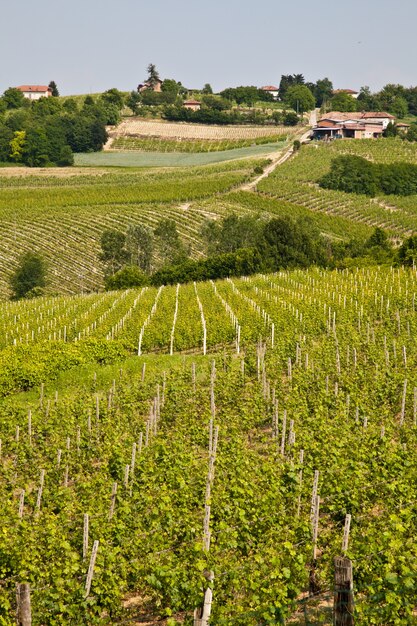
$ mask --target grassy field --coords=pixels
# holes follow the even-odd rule
[[[98,166],[113,167],[193,167],[245,158],[266,156],[283,148],[285,143],[279,142],[238,148],[221,151],[209,151],[196,153],[190,152],[176,152],[152,151],[138,152],[133,150],[123,151],[109,151],[75,155],[75,164],[79,166],[100,167]]]

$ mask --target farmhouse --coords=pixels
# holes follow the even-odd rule
[[[190,99],[185,101],[184,100],[183,107],[185,108],[194,111],[199,111],[201,108],[201,102],[197,100]]]
[[[22,85],[15,88],[22,92],[25,98],[32,100],[37,100],[43,97],[50,97],[52,94],[52,90],[48,86],[38,85]]]
[[[357,99],[359,95],[359,92],[356,91],[351,89],[337,89],[339,90],[334,90],[332,93],[332,95],[337,95],[343,93],[349,95],[355,99]]]
[[[267,86],[264,86],[260,88],[261,90],[267,93],[269,93],[273,96],[274,100],[277,100],[279,95],[279,88],[275,86],[271,85]]]
[[[148,81],[142,84],[139,84],[137,89],[139,93],[140,93],[147,90],[152,90],[152,91],[160,93],[162,91],[162,87],[163,81],[159,79],[155,79],[153,83]]]
[[[385,112],[330,112],[322,117],[313,129],[313,139],[337,139],[350,138],[357,139],[376,138],[381,137],[388,124],[395,121],[395,117]]]

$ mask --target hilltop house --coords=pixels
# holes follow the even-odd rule
[[[274,100],[278,100],[279,92],[279,88],[275,86],[270,85],[268,86],[264,86],[260,88],[260,90],[270,94],[273,96]]]
[[[322,116],[317,125],[313,129],[313,139],[325,139],[323,140],[350,138],[357,139],[376,138],[381,137],[388,124],[395,121],[395,117],[385,112],[331,112]]]
[[[359,92],[356,91],[351,89],[337,89],[339,90],[334,90],[332,93],[332,95],[337,95],[343,93],[349,95],[355,99],[357,99],[359,96]]]
[[[49,86],[37,85],[22,85],[15,88],[20,91],[21,91],[25,98],[32,100],[37,100],[43,97],[49,97],[52,95],[52,91]]]
[[[155,92],[159,93],[162,91],[162,87],[163,81],[159,79],[155,79],[154,83],[152,83],[148,81],[142,84],[139,84],[137,90],[140,93],[147,90],[151,90]]]

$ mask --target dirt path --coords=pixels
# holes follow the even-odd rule
[[[290,158],[294,152],[292,144],[290,147],[285,150],[280,150],[279,152],[273,153],[269,156],[271,163],[267,166],[262,174],[250,182],[242,185],[238,190],[249,191],[254,190],[261,180],[268,177],[276,168]],[[309,138],[311,131],[311,127],[315,126],[317,122],[317,110],[313,110],[310,114],[309,119],[309,126],[306,131],[304,127],[302,134],[294,136],[294,140],[298,139],[301,143],[305,141]]]

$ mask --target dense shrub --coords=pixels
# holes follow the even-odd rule
[[[401,195],[411,195],[417,193],[417,165],[408,163],[374,164],[361,157],[350,155],[344,155],[336,158],[332,161],[330,172],[324,175],[319,181],[320,187],[352,193],[374,196],[378,193]]]

